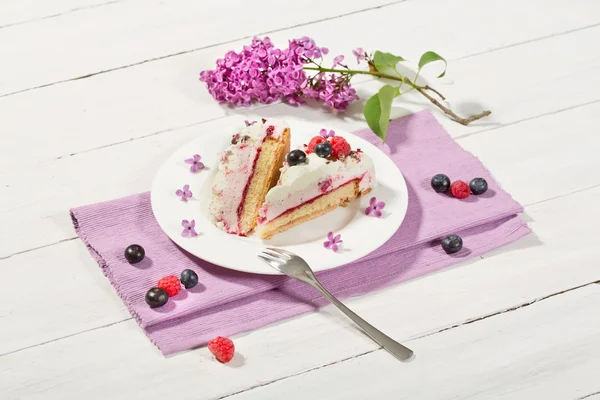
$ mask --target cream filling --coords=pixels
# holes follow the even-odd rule
[[[319,157],[313,153],[309,154],[305,163],[293,166],[286,165],[282,168],[280,180],[277,185],[268,192],[264,204],[259,213],[259,224],[263,225],[276,218],[285,212],[317,197],[333,190],[354,179],[361,179],[359,188],[361,192],[373,187],[375,183],[375,173],[372,160],[361,151],[342,160],[333,161]]]
[[[284,121],[276,120],[267,120],[263,122],[258,120],[255,124],[239,129],[232,137],[232,144],[223,152],[219,154],[219,161],[218,170],[214,179],[212,189],[212,198],[209,208],[211,221],[219,228],[226,232],[238,234],[242,202],[243,204],[246,187],[253,173],[257,157],[263,142],[268,136],[279,138],[288,125]]]

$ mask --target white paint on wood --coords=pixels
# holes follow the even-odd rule
[[[409,342],[417,355],[413,362],[403,365],[381,350],[271,384],[230,398],[234,400],[306,399],[322,398],[330,400],[367,399],[414,399],[425,400],[452,399],[577,399],[600,390],[598,372],[600,366],[600,321],[597,310],[600,306],[600,286],[592,285],[582,289],[555,296],[530,306],[441,333]],[[366,377],[364,371],[372,371]]]
[[[600,10],[597,1],[411,0],[379,8],[385,1],[283,3],[268,7],[271,17],[253,25],[245,22],[265,10],[238,6],[241,1],[218,2],[121,0],[98,8],[99,0],[37,2],[6,0],[0,4],[0,25],[17,24],[0,30],[0,95],[196,48],[205,49],[104,74],[0,98],[0,258],[38,246],[49,246],[0,260],[0,276],[5,300],[0,306],[0,398],[51,399],[173,397],[198,400],[244,392],[231,398],[404,398],[595,398],[600,390],[595,376],[600,340],[597,312],[599,297],[597,285],[555,294],[600,279],[597,269],[599,213],[593,213],[600,198],[598,171],[599,79],[600,57],[592,50],[600,38]],[[79,240],[53,243],[74,237],[67,208],[147,190],[156,168],[171,151],[200,133],[240,118],[251,110],[227,110],[216,105],[197,80],[197,74],[230,48],[239,48],[248,38],[221,47],[218,43],[268,31],[276,42],[308,34],[337,53],[349,54],[353,47],[389,50],[415,60],[423,50],[435,49],[451,61],[447,80],[435,82],[459,113],[491,107],[493,116],[466,128],[440,117],[441,122],[463,147],[480,157],[503,186],[522,203],[535,234],[469,263],[348,301],[349,305],[380,329],[415,348],[418,357],[411,365],[394,362],[332,307],[233,338],[240,353],[231,365],[219,365],[204,348],[164,358],[143,335]],[[319,110],[273,105],[254,111],[261,114],[307,118],[351,130],[365,127],[359,105],[340,118]],[[423,100],[409,95],[395,106],[393,116],[425,107]],[[380,84],[363,79],[356,86],[363,98],[375,92]],[[481,317],[544,298],[531,306],[478,321]],[[228,18],[208,19],[201,15],[226,9]],[[441,330],[467,321],[477,322],[437,334]],[[182,381],[193,382],[193,390],[179,390]],[[339,14],[370,8],[351,15]]]
[[[305,0],[301,2],[265,1],[261,6],[251,5],[245,0],[215,1],[211,2],[192,0],[165,1],[161,0],[129,0],[119,2],[106,7],[96,7],[54,18],[41,20],[34,24],[24,24],[0,31],[0,95],[65,80],[162,57],[270,32],[323,19],[336,18],[342,13],[351,13],[384,5],[392,0],[372,0],[368,2],[357,0],[337,0],[333,1]]]
[[[39,22],[40,19],[49,18],[55,18],[71,12],[76,12],[90,8],[112,4],[122,0],[56,0],[50,1],[28,0],[3,0],[0,3],[0,28],[5,29],[19,24]]]

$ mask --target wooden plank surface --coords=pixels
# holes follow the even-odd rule
[[[296,376],[229,398],[233,400],[305,399],[323,396],[330,400],[380,398],[436,400],[441,399],[583,399],[598,395],[600,391],[600,382],[597,378],[597,372],[600,368],[600,319],[597,311],[600,306],[600,287],[596,284],[571,292],[560,294],[517,310],[409,342],[418,355],[411,364],[400,364],[382,350],[376,351]],[[378,371],[370,375],[365,385],[364,371]]]
[[[597,378],[600,342],[598,273],[600,215],[594,212],[600,196],[597,126],[600,122],[600,55],[593,50],[600,39],[600,4],[594,0],[564,1],[431,0],[274,3],[255,8],[236,0],[209,3],[186,0],[97,0],[40,2],[6,0],[0,6],[0,280],[5,283],[0,312],[0,399],[124,399],[174,396],[184,399],[357,398],[593,399],[600,393]],[[463,114],[489,107],[495,114],[467,128],[436,115],[461,146],[477,155],[506,189],[526,207],[525,217],[535,232],[523,240],[468,263],[382,291],[348,300],[350,306],[383,331],[415,348],[418,357],[410,364],[395,363],[332,307],[235,337],[238,355],[230,366],[216,363],[205,348],[165,358],[149,343],[73,232],[67,208],[148,190],[155,171],[172,151],[198,135],[253,115],[305,118],[352,130],[366,127],[358,104],[343,116],[278,104],[235,110],[217,106],[197,79],[198,71],[212,66],[217,57],[266,31],[277,43],[307,34],[337,53],[349,54],[354,46],[392,51],[414,60],[425,50],[437,50],[451,61],[447,77],[434,83]],[[394,105],[393,117],[430,106],[410,94]],[[378,90],[380,83],[362,78],[354,84],[363,99]],[[182,389],[181,382],[194,382],[191,390]]]
[[[201,49],[290,27],[309,24],[315,21],[339,18],[341,14],[349,14],[403,1],[377,0],[364,1],[354,0],[336,0],[330,1],[308,0],[297,2],[268,1],[268,15],[263,7],[249,6],[246,0],[235,0],[207,3],[202,1],[190,0],[165,1],[161,0],[129,0],[115,3],[109,6],[89,8],[76,13],[68,13],[56,18],[43,19],[34,24],[23,24],[0,30],[0,48],[3,61],[0,67],[0,96],[62,81],[70,80],[88,75]]]
[[[53,18],[59,17],[69,13],[85,10],[90,8],[106,6],[125,0],[56,0],[50,1],[28,0],[3,0],[0,4],[0,29],[11,27],[22,24],[31,23],[35,23],[42,19]]]

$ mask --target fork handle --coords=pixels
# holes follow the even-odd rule
[[[413,355],[413,351],[394,340],[377,329],[360,317],[347,307],[322,286],[317,280],[311,282],[313,287],[320,291],[322,295],[328,299],[333,304],[357,324],[372,339],[380,345],[387,351],[401,361],[406,361]]]

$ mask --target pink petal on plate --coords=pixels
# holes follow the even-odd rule
[[[338,252],[338,246],[335,244],[334,243],[331,247],[334,252]]]
[[[383,202],[378,202],[376,206],[379,209],[383,209],[385,207],[385,203]]]
[[[327,235],[328,240],[333,242],[333,232],[329,232]]]
[[[185,228],[182,232],[182,236],[184,237],[188,237],[190,234],[190,232],[188,228]]]
[[[180,189],[179,188],[176,192],[177,197],[178,196],[182,196],[183,195],[183,191]]]
[[[379,218],[383,217],[382,216],[382,212],[378,210],[376,211],[375,211],[374,215]]]
[[[190,226],[191,228],[195,228],[195,224],[196,224],[194,219],[190,221]]]
[[[374,209],[370,206],[365,209],[365,213],[366,215],[370,215],[373,210]]]
[[[335,243],[339,243],[340,241],[341,235],[339,234],[335,236],[333,240]]]
[[[184,192],[188,192],[189,190],[189,185],[187,184],[183,186],[183,190]]]
[[[327,241],[323,243],[324,247],[326,248],[330,248],[332,244],[332,242],[328,241]]]
[[[188,224],[189,226],[189,221],[185,219],[183,219],[181,225],[182,223],[182,226],[187,228]]]
[[[372,197],[369,202],[370,205],[373,206],[375,205],[377,201],[375,197]]]

